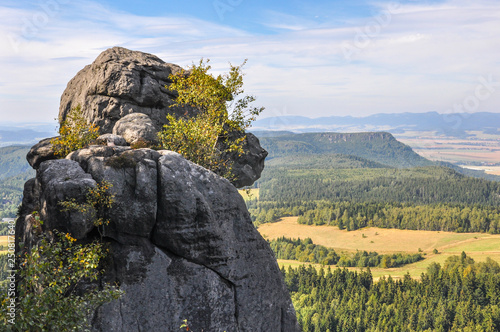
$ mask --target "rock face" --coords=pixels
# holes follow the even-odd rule
[[[167,122],[166,114],[183,115],[196,115],[196,110],[189,107],[171,107],[175,102],[176,93],[165,88],[171,83],[168,75],[177,73],[183,70],[179,66],[165,62],[154,55],[119,47],[115,47],[102,52],[94,62],[81,70],[68,84],[61,98],[59,113],[60,121],[64,120],[71,109],[80,106],[82,113],[88,122],[97,125],[101,134],[115,134],[123,136],[129,144],[146,143],[156,143],[157,134]],[[234,183],[236,187],[248,186],[254,183],[260,176],[267,153],[260,145],[258,140],[255,136],[248,134],[245,145],[245,152],[242,157],[235,155],[231,157],[235,166],[233,170],[236,179]],[[39,165],[39,160],[48,160],[47,156],[38,158],[31,158],[35,164]],[[234,134],[238,137],[244,133]],[[39,146],[38,151],[44,151]]]
[[[128,144],[136,144],[142,141],[146,143],[153,144],[157,143],[157,132],[151,119],[147,115],[140,113],[132,113],[118,120],[113,128],[113,134],[122,136]]]
[[[230,154],[229,157],[234,163],[233,167],[236,178],[233,183],[238,189],[246,186],[251,186],[255,181],[259,179],[264,168],[264,162],[265,158],[269,153],[261,147],[258,138],[251,133],[246,133],[245,136],[244,146],[243,146],[245,153],[239,156],[235,153]],[[244,134],[240,132],[232,133],[235,138],[241,137]]]
[[[133,149],[123,146],[96,146],[72,152],[66,159],[40,162],[36,179],[28,181],[25,187],[22,214],[18,220],[17,237],[29,247],[37,232],[55,229],[71,233],[81,241],[87,241],[97,236],[94,227],[82,213],[61,212],[58,202],[72,198],[83,201],[87,189],[104,180],[112,184],[111,190],[115,197],[115,202],[109,212],[110,224],[103,233],[103,239],[111,244],[110,255],[103,281],[119,284],[125,294],[120,298],[99,308],[92,321],[92,331],[177,331],[183,319],[187,319],[194,331],[275,331],[290,332],[299,331],[291,301],[278,266],[270,247],[253,226],[244,201],[230,182],[170,151],[156,151],[149,149]],[[30,224],[30,212],[37,208],[43,221],[43,230],[35,230]]]
[[[174,104],[175,93],[168,90],[164,87],[172,82],[168,76],[183,70],[178,65],[166,63],[154,55],[118,47],[115,47],[102,52],[92,64],[85,67],[69,82],[61,98],[59,118],[64,119],[71,108],[80,105],[87,120],[99,126],[101,133],[111,133],[116,122],[121,118],[132,113],[142,113],[148,115],[159,130],[166,121],[166,115],[167,111],[178,115],[195,111],[185,108],[171,108],[170,105]]]
[[[234,186],[250,185],[260,177],[267,154],[253,134],[247,134],[243,156],[234,155],[236,182],[232,183],[170,151],[156,151],[148,148],[132,149],[155,142],[157,132],[165,123],[167,113],[193,115],[195,110],[187,108],[170,108],[176,95],[163,87],[170,83],[168,76],[181,70],[178,66],[165,63],[154,55],[113,47],[104,52],[90,65],[81,70],[69,83],[61,99],[60,119],[64,120],[69,110],[79,105],[86,119],[100,127],[101,135],[92,146],[73,152],[64,159],[55,159],[49,138],[31,148],[27,158],[31,166],[37,170],[36,178],[26,181],[22,206],[16,227],[16,248],[31,248],[35,243],[39,234],[56,230],[69,233],[83,244],[101,237],[111,248],[101,282],[116,283],[126,292],[121,298],[100,307],[93,316],[91,330],[96,331],[178,331],[183,320],[187,319],[194,331],[273,331],[290,332],[299,331],[293,307],[276,260],[268,244],[254,228],[244,202]],[[87,191],[103,181],[111,182],[115,202],[106,214],[111,223],[99,232],[90,219],[93,211],[62,211],[59,202],[72,199],[84,203]],[[43,224],[35,222],[32,211],[38,211]],[[234,133],[236,139],[245,133]]]
[[[54,138],[48,138],[42,140],[31,148],[26,157],[28,162],[34,169],[38,169],[39,165],[44,161],[53,159],[57,159],[52,149],[51,140]]]

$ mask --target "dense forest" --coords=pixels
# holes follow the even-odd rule
[[[480,204],[495,206],[500,206],[500,182],[496,182],[464,176],[448,168],[432,166],[407,169],[368,168],[344,169],[305,169],[289,170],[277,168],[269,169],[258,182],[260,189],[260,201],[282,201],[291,202],[296,201],[329,200],[359,202],[407,202],[423,204],[445,203]]]
[[[487,232],[495,234],[500,233],[500,182],[465,176],[448,167],[434,166],[407,168],[394,168],[356,156],[333,154],[303,156],[293,155],[272,158],[267,164],[261,178],[255,185],[259,188],[259,199],[247,201],[255,225],[277,221],[282,216],[299,216],[299,223],[314,225],[335,225],[342,229],[353,230],[369,226],[402,229],[465,232]]]
[[[0,222],[0,236],[8,235],[9,231],[9,226],[11,226],[12,225],[7,222]],[[4,245],[0,245],[0,251],[7,249],[2,246]]]
[[[316,154],[320,155],[333,153],[356,156],[389,166],[396,167],[405,167],[428,166],[433,165],[432,162],[418,155],[408,146],[396,140],[390,133],[380,132],[370,132],[366,133],[312,133],[288,135],[273,137],[261,137],[261,145],[269,152],[269,159],[286,156],[297,155],[311,155]]]
[[[18,175],[27,171],[32,171],[31,167],[26,160],[26,156],[30,148],[31,147],[25,146],[9,146],[0,148],[0,180],[4,179]]]
[[[34,177],[35,173],[26,160],[26,155],[29,150],[29,147],[23,146],[11,146],[0,148],[0,219],[5,218],[15,218],[18,207],[21,203],[24,184],[28,179]]]
[[[261,132],[256,133],[260,140],[261,144],[269,153],[266,164],[272,167],[279,166],[292,167],[301,165],[308,169],[319,168],[345,168],[336,162],[331,162],[332,156],[338,155],[358,158],[374,164],[357,167],[364,167],[368,168],[379,167],[410,168],[414,167],[437,166],[451,168],[463,175],[495,181],[500,181],[500,176],[487,174],[483,171],[465,169],[447,162],[434,162],[426,159],[417,154],[408,146],[396,140],[391,134],[382,132],[348,133],[317,133],[295,134],[288,132]],[[315,161],[311,162],[312,157]]]
[[[307,262],[325,265],[335,265],[343,267],[372,267],[389,268],[402,266],[408,264],[414,263],[423,259],[422,254],[411,254],[403,253],[379,255],[378,253],[374,252],[358,251],[352,254],[346,253],[337,254],[333,249],[314,244],[310,238],[300,239],[291,239],[284,237],[269,241],[271,249],[272,249],[277,259],[292,260],[296,260],[302,262]]]
[[[265,166],[266,164],[266,170],[278,168],[289,170],[312,169],[342,169],[365,168],[392,168],[382,164],[359,157],[350,155],[338,154],[323,154],[321,155],[293,155],[276,158],[266,159]]]
[[[9,268],[8,267],[8,254],[6,253],[0,253],[0,290],[5,283],[6,283],[6,279],[9,275],[10,273],[6,272],[11,269]]]
[[[499,304],[500,274],[500,264],[488,259],[485,263],[476,263],[463,252],[462,255],[449,257],[443,267],[433,262],[419,280],[414,280],[408,274],[401,280],[394,280],[390,277],[374,282],[370,270],[356,272],[338,268],[334,270],[326,269],[316,270],[313,266],[305,267],[282,269],[286,283],[290,291],[300,324],[305,332],[390,331],[498,331],[500,327],[500,308]]]
[[[30,170],[19,175],[0,180],[0,219],[5,218],[15,218],[16,216],[17,210],[22,201],[22,196],[23,192],[24,184],[28,179],[34,176]]]
[[[317,208],[309,209],[299,217],[298,222],[302,224],[315,225],[321,225],[325,224],[337,226],[341,229],[354,230],[365,227],[395,228],[400,229],[441,231],[464,232],[488,232],[492,234],[500,234],[500,207],[457,204],[443,204],[419,205],[400,203],[359,203],[337,202],[318,202]]]

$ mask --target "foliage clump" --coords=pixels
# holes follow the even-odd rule
[[[85,147],[91,144],[99,135],[99,127],[93,124],[88,124],[81,112],[81,107],[77,106],[69,111],[65,120],[61,121],[61,125],[59,131],[60,136],[51,140],[52,148],[56,156],[60,158],[64,158],[71,152]]]
[[[187,106],[194,107],[197,111],[196,115],[189,117],[187,114],[178,118],[172,115],[167,115],[168,123],[158,135],[161,147],[180,153],[186,158],[220,175],[230,179],[233,177],[231,171],[233,165],[227,153],[236,153],[240,155],[244,152],[243,145],[246,137],[231,138],[231,132],[244,131],[257,116],[263,111],[263,107],[253,107],[249,105],[256,100],[254,96],[244,95],[242,68],[246,62],[239,66],[230,65],[229,73],[215,76],[207,72],[211,69],[209,62],[202,59],[198,65],[192,65],[188,72],[183,71],[169,76],[173,83],[165,88],[178,93],[175,106]]]
[[[500,310],[499,306],[500,288],[500,265],[487,257],[486,262],[477,263],[463,252],[462,255],[449,257],[443,266],[434,262],[428,267],[427,272],[422,274],[419,280],[413,278],[408,274],[399,280],[382,277],[375,283],[370,270],[352,271],[345,269],[316,269],[312,266],[282,269],[297,314],[297,318],[304,332],[327,331],[489,331],[500,331]]]
[[[63,211],[76,210],[88,214],[92,222],[98,229],[101,236],[101,241],[96,241],[84,244],[77,244],[75,239],[68,233],[61,233],[55,230],[46,234],[42,233],[43,222],[36,211],[32,213],[34,220],[33,233],[39,242],[17,258],[19,268],[16,275],[16,295],[15,317],[8,316],[12,295],[4,294],[6,290],[1,291],[3,298],[0,319],[12,331],[89,331],[89,320],[97,307],[121,296],[122,292],[116,287],[106,284],[99,287],[99,276],[103,273],[102,262],[109,250],[102,240],[102,228],[110,222],[106,214],[113,204],[114,198],[110,191],[111,186],[109,182],[103,181],[88,189],[83,204],[75,199],[60,202]]]
[[[59,202],[59,204],[62,208],[62,211],[70,211],[72,210],[90,214],[90,220],[98,229],[102,237],[104,227],[110,223],[107,215],[110,208],[111,208],[114,201],[114,196],[110,190],[112,184],[107,181],[102,181],[94,187],[88,188],[85,198],[85,202],[82,203],[73,198],[69,200]]]
[[[75,243],[76,239],[72,238],[70,234],[55,232],[55,236],[51,239],[43,237],[38,244],[29,250],[20,259],[20,267],[16,276],[17,288],[16,315],[14,319],[7,315],[7,306],[10,302],[8,297],[4,293],[0,318],[5,327],[15,331],[89,331],[89,319],[97,307],[121,296],[122,292],[112,285],[104,285],[104,289],[99,289],[96,284],[92,289],[80,289],[85,284],[97,281],[102,271],[99,267],[101,261],[108,251],[103,243],[95,242],[83,245]]]

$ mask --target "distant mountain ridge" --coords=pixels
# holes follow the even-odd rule
[[[44,138],[56,136],[57,134],[55,129],[56,125],[52,123],[0,123],[0,147],[14,145],[31,145],[39,141]]]
[[[398,168],[428,166],[434,165],[432,162],[422,157],[416,153],[408,146],[396,140],[392,134],[384,132],[350,133],[336,133],[327,132],[323,133],[310,133],[286,135],[274,137],[260,137],[261,145],[269,152],[268,159],[298,154],[303,155],[329,154],[333,153],[354,156],[362,158],[392,167]]]
[[[341,155],[344,160],[346,156],[353,156],[363,159],[355,161],[369,168],[385,167],[404,168],[438,166],[450,168],[461,174],[468,176],[487,179],[493,181],[500,181],[500,176],[487,174],[483,171],[467,169],[445,162],[435,162],[427,159],[414,152],[412,148],[396,139],[392,134],[385,132],[341,133],[324,132],[318,133],[305,133],[295,134],[287,132],[282,132],[273,137],[273,133],[253,131],[259,138],[261,144],[269,153],[265,163],[272,164],[293,163],[306,168],[316,167],[323,164],[322,168],[332,160],[332,154]],[[339,157],[335,157],[337,163]]]
[[[272,117],[256,120],[252,125],[252,131],[275,130],[288,130],[300,132],[337,131],[348,132],[371,131],[387,131],[393,133],[397,133],[410,130],[421,131],[433,131],[449,135],[460,136],[464,136],[467,131],[474,131],[478,130],[496,134],[500,134],[498,130],[498,125],[500,122],[500,113],[481,112],[475,113],[458,113],[442,114],[435,112],[428,112],[426,113],[400,113],[388,114],[384,113],[376,114],[364,117],[340,116],[331,116],[327,117],[311,118],[300,116],[286,116]]]

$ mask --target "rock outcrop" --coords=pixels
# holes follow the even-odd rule
[[[152,54],[134,51],[119,47],[115,47],[102,52],[94,62],[81,70],[68,84],[61,98],[59,117],[60,121],[64,120],[71,109],[80,106],[82,113],[87,121],[98,126],[101,134],[107,134],[111,133],[123,136],[128,143],[133,145],[139,143],[143,147],[150,143],[156,143],[157,132],[167,123],[166,114],[183,115],[194,115],[197,111],[190,107],[171,106],[175,104],[176,93],[165,88],[172,83],[168,76],[182,71],[178,65],[167,63]],[[232,172],[237,180],[233,183],[238,187],[248,186],[254,183],[260,176],[267,153],[260,145],[256,137],[248,132],[243,156],[234,155],[230,156],[235,166]],[[240,136],[244,133],[238,133],[234,136]],[[32,158],[36,163],[39,159]]]
[[[121,136],[125,139],[126,142],[132,145],[137,144],[142,142],[146,144],[152,145],[157,144],[157,132],[151,119],[147,115],[140,113],[132,113],[117,121],[113,129],[113,134]]]
[[[158,131],[166,122],[166,111],[178,115],[196,112],[190,108],[169,107],[175,103],[175,93],[166,89],[165,86],[171,83],[169,76],[183,70],[178,65],[166,63],[154,55],[118,47],[114,47],[101,53],[93,63],[83,68],[68,84],[61,98],[59,117],[63,121],[71,109],[80,105],[81,109],[87,120],[99,126],[101,133],[111,133],[116,122],[123,117],[132,113],[143,113],[150,117]]]
[[[111,243],[110,262],[106,268],[105,281],[119,284],[126,293],[120,299],[102,306],[93,318],[93,330],[101,331],[176,331],[183,319],[189,319],[194,330],[219,331],[298,331],[293,307],[274,256],[267,243],[254,228],[242,197],[230,182],[170,151],[158,151],[118,146],[93,146],[71,153],[66,159],[43,161],[37,171],[37,178],[26,183],[23,214],[18,221],[18,240],[29,246],[34,234],[29,222],[31,209],[38,207],[45,231],[53,229],[71,233],[78,240],[87,241],[96,236],[95,226],[80,212],[61,212],[58,202],[70,199],[83,200],[87,189],[105,180],[111,183],[115,201],[108,216],[111,221],[103,233],[104,240]]]
[[[92,331],[178,331],[183,319],[189,320],[192,331],[270,331],[293,332],[299,330],[292,303],[275,258],[267,242],[262,238],[253,225],[243,199],[229,181],[171,151],[142,148],[134,149],[127,145],[150,136],[152,128],[162,123],[152,110],[168,105],[171,101],[160,85],[167,81],[168,73],[179,69],[150,55],[119,58],[127,50],[115,48],[105,52],[92,65],[87,67],[71,81],[62,99],[61,114],[79,103],[88,116],[105,130],[97,140],[99,144],[72,152],[64,159],[54,159],[50,152],[50,141],[46,140],[34,146],[26,158],[37,171],[36,178],[26,182],[21,213],[16,226],[17,249],[22,241],[24,248],[30,248],[40,233],[56,230],[70,233],[82,244],[100,237],[111,246],[100,282],[117,283],[125,293],[122,297],[99,308],[92,319]],[[111,183],[115,202],[106,214],[111,223],[99,232],[90,220],[91,211],[62,211],[59,202],[71,199],[84,203],[87,190],[104,181]],[[247,178],[240,181],[239,185],[252,184],[260,175],[266,153],[253,135],[247,135],[247,159],[235,159]],[[39,211],[43,224],[34,223],[32,211]]]
[[[37,169],[43,161],[51,160],[57,158],[52,148],[51,140],[55,138],[53,137],[51,138],[47,138],[42,140],[38,143],[31,147],[31,148],[27,155],[27,160],[31,167]]]
[[[241,156],[236,153],[232,153],[228,156],[233,162],[233,172],[235,175],[235,179],[233,183],[238,189],[247,186],[251,186],[255,181],[259,179],[264,168],[264,160],[268,153],[266,150],[261,147],[258,138],[251,133],[232,132],[232,136],[235,138],[239,138],[246,135],[243,145],[244,152]]]

